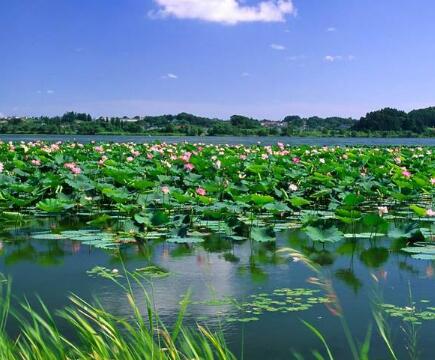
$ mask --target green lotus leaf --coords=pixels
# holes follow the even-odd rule
[[[61,199],[45,199],[37,203],[36,207],[41,210],[46,212],[53,213],[58,213],[69,209],[74,207],[74,203],[73,202]]]
[[[251,239],[252,239],[259,242],[271,242],[276,240],[276,238],[273,232],[270,228],[262,227],[253,227],[251,230],[250,235]]]
[[[419,231],[419,229],[416,224],[407,224],[406,226],[400,227],[395,226],[395,225],[391,226],[388,232],[388,237],[393,238],[391,239],[409,238]]]
[[[275,199],[271,196],[258,194],[253,194],[251,195],[250,196],[250,201],[251,201],[255,204],[261,206],[270,203],[274,202]]]
[[[419,216],[423,217],[426,216],[426,209],[425,209],[414,204],[413,204],[409,206],[412,211]]]
[[[311,240],[321,242],[338,242],[342,240],[343,238],[343,233],[337,229],[338,228],[334,226],[325,229],[311,226],[307,226],[304,231],[308,236]]]
[[[299,207],[310,204],[312,202],[304,198],[296,196],[292,196],[290,199],[290,202],[292,206]]]
[[[186,237],[174,236],[176,237],[171,237],[166,239],[167,242],[172,243],[186,244],[197,243],[201,243],[205,240],[203,238],[197,237]]]

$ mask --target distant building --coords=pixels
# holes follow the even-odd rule
[[[281,121],[267,120],[261,120],[260,123],[263,127],[272,128],[277,127],[282,128],[280,127],[285,127],[286,124],[285,123]]]
[[[125,116],[120,119],[123,122],[136,122],[141,120],[142,118],[140,116],[130,117]]]

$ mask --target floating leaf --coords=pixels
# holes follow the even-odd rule
[[[343,238],[343,233],[337,229],[338,228],[334,226],[325,229],[311,226],[309,226],[305,228],[305,232],[309,237],[310,239],[314,241],[325,242],[338,242],[342,240]]]
[[[276,239],[273,232],[270,228],[257,227],[253,227],[251,230],[250,235],[251,239],[252,239],[259,242],[271,242],[276,240]]]
[[[170,243],[178,243],[183,244],[183,243],[187,244],[194,243],[201,243],[205,240],[203,238],[195,237],[186,237],[174,236],[176,237],[171,237],[165,240]]]
[[[135,273],[143,275],[149,277],[156,277],[156,278],[169,276],[167,275],[171,274],[165,269],[161,267],[155,265],[146,266],[146,267],[135,269]]]

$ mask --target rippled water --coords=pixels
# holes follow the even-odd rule
[[[61,229],[79,229],[87,226],[79,218],[61,219],[41,217],[22,227],[4,226],[0,234],[0,271],[12,277],[14,294],[21,299],[25,295],[34,302],[36,294],[40,295],[50,309],[62,308],[67,302],[68,295],[72,292],[89,299],[96,296],[107,309],[118,315],[129,315],[129,307],[121,290],[108,279],[88,276],[87,271],[97,265],[122,271],[122,265],[131,271],[152,264],[162,267],[170,272],[169,276],[145,283],[163,320],[170,323],[174,321],[182,296],[191,290],[193,302],[203,302],[189,306],[187,321],[203,323],[223,330],[232,350],[239,356],[243,350],[245,359],[292,359],[292,351],[297,351],[311,359],[311,349],[323,349],[317,338],[301,324],[301,319],[307,320],[324,333],[337,359],[351,358],[339,319],[323,304],[315,304],[307,310],[287,312],[271,310],[258,315],[242,311],[230,303],[219,304],[223,300],[235,300],[240,304],[252,302],[252,294],[261,294],[277,301],[281,299],[273,295],[274,291],[286,288],[319,289],[307,280],[316,275],[300,261],[293,261],[277,253],[278,249],[291,247],[301,252],[322,267],[322,272],[332,283],[352,332],[362,342],[371,321],[371,300],[381,295],[386,303],[402,306],[410,305],[410,292],[417,308],[435,305],[434,276],[434,261],[412,259],[410,255],[399,250],[406,242],[382,237],[366,239],[358,238],[327,245],[313,244],[302,235],[300,229],[288,229],[277,234],[277,243],[260,243],[252,241],[231,242],[215,234],[199,245],[171,244],[164,241],[151,241],[146,244],[125,245],[118,251],[103,250],[82,244],[78,241],[33,239],[31,235],[44,230]],[[435,319],[418,324],[418,347],[424,360],[432,358]],[[406,343],[404,334],[400,327],[407,324],[397,319],[389,319],[395,345],[404,355]],[[378,336],[374,335],[372,345],[374,358],[387,358],[386,350]],[[258,320],[244,323],[238,320],[256,316]],[[338,225],[343,232],[349,233],[349,226]],[[141,299],[141,289],[137,285],[134,290]],[[355,229],[359,232],[368,229]],[[409,220],[393,220],[401,222]]]
[[[35,141],[39,140],[46,141],[77,141],[83,143],[94,141],[109,142],[125,142],[146,143],[158,141],[162,142],[177,143],[186,141],[193,143],[226,144],[237,145],[235,144],[251,145],[260,142],[265,145],[271,145],[280,142],[292,145],[325,145],[329,146],[336,145],[359,145],[376,146],[399,145],[408,145],[435,146],[435,138],[352,138],[330,137],[286,137],[270,136],[266,137],[248,136],[241,137],[235,136],[148,136],[122,135],[18,135],[0,134],[0,140],[7,141]]]

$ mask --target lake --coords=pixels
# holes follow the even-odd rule
[[[316,145],[325,146],[339,145],[343,146],[348,145],[355,145],[378,146],[399,145],[412,146],[416,145],[427,146],[435,146],[435,138],[352,138],[330,137],[276,137],[272,136],[266,137],[247,136],[243,137],[235,136],[155,136],[106,135],[18,135],[0,134],[0,140],[7,141],[36,141],[38,140],[51,142],[62,141],[75,141],[83,143],[87,143],[92,141],[103,142],[125,142],[146,143],[158,141],[159,142],[178,143],[186,141],[192,143],[225,144],[235,145],[239,144],[248,145],[256,144],[260,142],[265,145],[271,145],[280,142],[291,145]]]
[[[170,324],[175,321],[181,299],[190,289],[193,303],[188,308],[187,322],[191,324],[198,322],[223,331],[231,349],[239,356],[242,350],[246,359],[290,359],[294,350],[309,358],[311,349],[322,349],[318,339],[301,324],[301,319],[308,321],[325,334],[337,359],[351,358],[339,320],[329,305],[315,300],[324,294],[308,280],[316,275],[302,263],[276,254],[278,249],[290,247],[302,252],[320,265],[325,276],[331,281],[353,335],[362,340],[366,334],[372,317],[371,300],[381,295],[384,302],[403,307],[414,301],[415,308],[422,309],[435,304],[433,261],[418,260],[399,250],[398,242],[385,237],[349,238],[346,242],[335,245],[310,244],[296,226],[278,233],[276,243],[260,243],[249,241],[232,242],[217,234],[211,234],[202,245],[170,244],[162,241],[125,245],[119,251],[101,250],[74,240],[39,239],[31,237],[42,232],[89,228],[84,218],[74,216],[66,218],[52,217],[34,219],[24,227],[4,226],[0,234],[1,253],[0,258],[0,271],[13,279],[14,295],[21,299],[26,296],[32,303],[36,303],[36,293],[42,298],[50,309],[60,309],[68,302],[67,298],[71,292],[88,299],[95,297],[113,314],[128,316],[130,309],[122,290],[110,280],[87,273],[96,266],[122,271],[123,265],[130,271],[152,264],[170,271],[167,277],[151,279],[147,287],[163,320]],[[421,322],[418,333],[418,347],[422,352],[422,359],[430,359],[435,325],[433,320]],[[404,350],[404,334],[400,327],[407,323],[391,317],[392,333],[396,348]],[[371,343],[373,354],[380,358],[386,358],[385,346],[377,339]],[[246,305],[242,310],[232,304],[230,299]],[[289,294],[287,289],[305,289],[298,294]],[[140,288],[136,286],[134,290],[139,299],[143,299]],[[346,233],[350,227],[337,225]],[[365,232],[373,229],[356,229]]]
[[[0,274],[12,280],[13,307],[25,299],[38,308],[38,295],[52,312],[69,305],[69,295],[76,294],[89,302],[95,299],[114,316],[131,319],[132,311],[124,291],[114,280],[126,285],[126,270],[140,280],[131,282],[133,292],[141,305],[145,304],[144,286],[164,324],[172,328],[186,294],[190,294],[185,323],[191,327],[200,324],[222,332],[229,347],[240,358],[257,360],[268,359],[291,359],[296,352],[304,358],[312,358],[313,349],[325,353],[319,338],[301,321],[307,322],[323,333],[336,359],[350,359],[352,355],[345,335],[347,330],[357,344],[362,343],[371,329],[370,358],[389,358],[388,352],[376,325],[375,316],[381,314],[397,354],[418,353],[421,359],[431,359],[435,329],[435,294],[434,289],[435,235],[435,155],[433,146],[320,147],[275,145],[268,148],[257,144],[258,138],[232,138],[254,142],[251,146],[208,146],[188,144],[145,144],[115,143],[91,144],[85,142],[100,137],[79,138],[84,144],[0,143]],[[8,334],[18,335],[19,325],[12,317],[8,323]],[[59,319],[60,332],[69,338],[77,335]],[[263,138],[273,143],[285,138]],[[120,142],[131,138],[111,138]],[[5,287],[5,280],[1,275],[0,285]],[[205,138],[217,141],[230,138]]]

